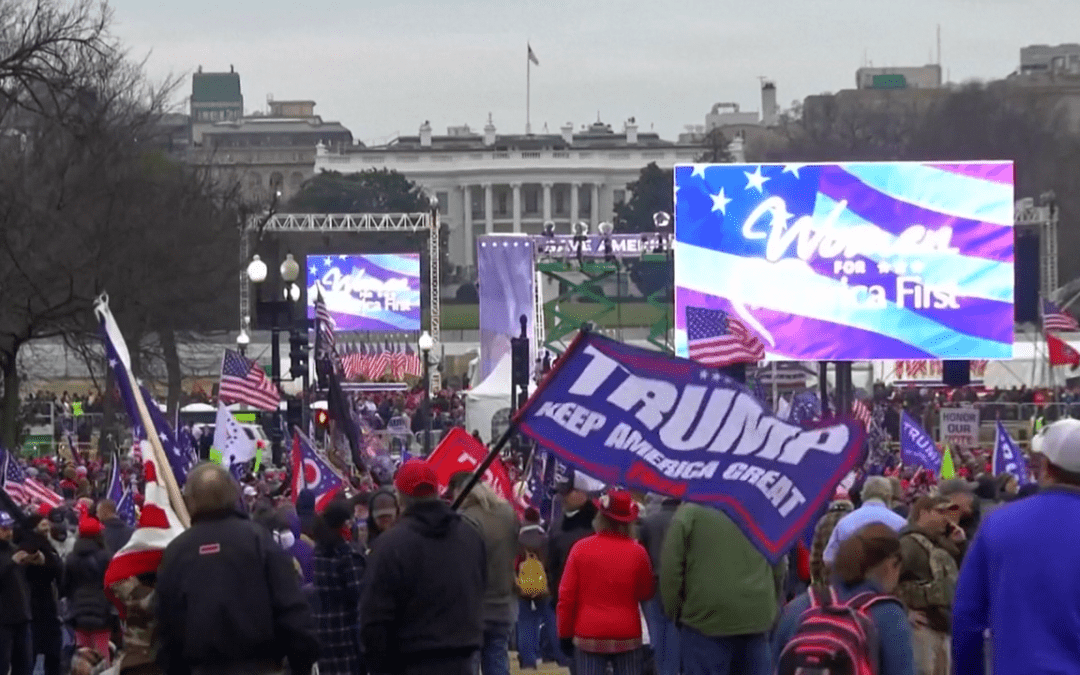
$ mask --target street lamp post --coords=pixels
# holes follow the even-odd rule
[[[432,420],[431,416],[430,385],[430,352],[434,345],[433,337],[425,330],[418,339],[418,346],[423,358],[423,375],[424,395],[423,399],[424,431],[423,451],[425,457],[429,457],[432,451],[431,444]]]
[[[250,344],[250,338],[246,330],[242,329],[236,339],[238,350],[241,356],[245,356],[247,346]]]

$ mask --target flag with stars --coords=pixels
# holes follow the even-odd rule
[[[421,267],[419,253],[395,254],[313,255],[306,257],[308,319],[316,319],[316,300],[321,297],[324,303],[324,310],[340,331],[400,332],[421,330]]]
[[[1041,309],[1044,332],[1073,332],[1080,331],[1080,325],[1075,318],[1049,300],[1043,299]]]
[[[935,359],[1011,359],[1013,332],[1014,195],[1012,162],[954,164],[901,162],[797,165],[682,165],[675,167],[676,203],[676,350],[681,355],[689,354],[688,306],[723,311],[736,317],[764,342],[767,354],[798,360]]]
[[[148,430],[144,428],[136,402],[135,393],[130,385],[125,364],[130,362],[128,349],[111,314],[101,319],[103,341],[105,346],[107,362],[114,374],[114,380],[124,405],[125,410],[132,425],[133,437],[137,440],[147,439]],[[144,386],[138,385],[139,391],[154,428],[149,431],[158,437],[178,485],[183,486],[188,473],[197,462],[197,456],[183,450],[178,443],[174,432],[161,409]]]
[[[764,347],[761,341],[739,321],[721,310],[687,306],[686,311],[687,341],[690,358],[704,365],[721,368],[738,363],[755,363],[764,358]]]
[[[117,515],[124,523],[133,528],[138,520],[132,490],[129,488],[123,491],[121,498],[117,503]]]
[[[0,447],[0,487],[18,504],[30,505],[37,504],[46,504],[54,508],[63,503],[63,497],[38,482],[34,478],[28,477],[14,456],[9,452]]]
[[[247,358],[232,350],[226,348],[222,362],[219,389],[219,399],[228,404],[237,403],[244,403],[266,411],[277,411],[280,403],[280,392],[277,386],[256,362]]]

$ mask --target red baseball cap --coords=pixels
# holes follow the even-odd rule
[[[413,497],[433,496],[437,493],[438,481],[436,474],[432,466],[426,461],[422,459],[412,459],[402,464],[398,470],[394,480],[395,487],[401,494]]]

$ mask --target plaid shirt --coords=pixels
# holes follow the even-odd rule
[[[366,558],[343,541],[332,545],[320,544],[315,550],[313,562],[313,581],[317,602],[315,617],[320,648],[320,654],[318,663],[320,675],[358,675],[361,671],[359,632],[359,603]]]

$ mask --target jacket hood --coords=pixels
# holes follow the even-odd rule
[[[446,536],[455,522],[460,520],[461,516],[441,500],[433,500],[416,503],[406,510],[404,519],[408,526],[424,536],[430,538],[442,538]]]

